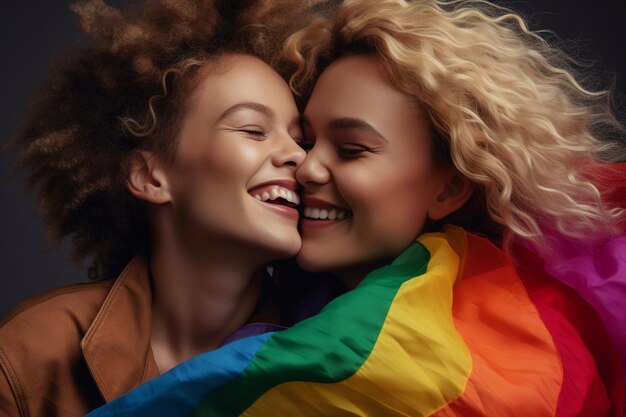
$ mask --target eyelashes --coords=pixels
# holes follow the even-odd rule
[[[346,159],[355,159],[363,155],[364,153],[373,151],[368,147],[363,145],[351,143],[345,144],[339,144],[335,145],[335,151],[341,158]],[[315,146],[315,142],[310,140],[302,140],[299,144],[302,149],[308,152]]]
[[[240,128],[235,130],[242,133],[246,135],[258,140],[263,140],[267,138],[270,134],[266,131],[261,128],[249,127],[251,128]],[[298,145],[303,146],[304,140],[302,136],[298,136],[292,137],[292,138]]]
[[[342,158],[349,159],[353,159],[357,158],[366,152],[370,152],[370,149],[364,146],[356,144],[346,144],[344,145],[338,145],[336,148],[338,153]]]
[[[266,138],[267,136],[267,132],[261,129],[257,128],[240,128],[242,129],[238,129],[238,131],[246,134],[247,135],[259,138]]]

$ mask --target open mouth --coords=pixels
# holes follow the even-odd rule
[[[284,187],[273,185],[275,186],[263,187],[251,191],[250,194],[256,199],[267,204],[289,207],[290,208],[297,209],[300,203],[300,199],[296,192],[290,190]]]
[[[302,198],[304,203],[301,212],[301,219],[305,225],[325,225],[336,224],[352,217],[352,211],[343,207],[310,195],[304,195]]]
[[[352,213],[351,211],[338,208],[324,208],[305,206],[302,213],[304,218],[311,220],[316,220],[320,221],[323,220],[338,221],[346,219],[351,217]]]

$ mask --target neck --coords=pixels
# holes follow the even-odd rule
[[[164,372],[181,362],[196,355],[219,347],[224,340],[247,322],[258,302],[262,285],[262,262],[247,262],[250,258],[217,244],[199,251],[193,251],[185,245],[178,244],[177,240],[170,235],[168,239],[154,239],[155,244],[151,253],[150,266],[154,289],[152,311],[151,346],[159,372]]]

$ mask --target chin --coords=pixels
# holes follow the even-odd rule
[[[279,259],[295,257],[300,251],[302,247],[302,243],[298,234],[298,236],[288,240],[278,242],[270,247],[268,247],[269,250],[275,253],[277,258]]]
[[[296,258],[296,263],[303,269],[308,272],[321,273],[329,272],[329,266],[324,262],[320,262],[326,259],[322,256],[304,256],[301,251]]]
[[[312,242],[305,239],[303,240],[302,248],[296,257],[296,263],[303,269],[308,272],[319,273],[331,273],[338,268],[335,268],[342,263],[344,254],[334,245],[330,245],[318,242]]]

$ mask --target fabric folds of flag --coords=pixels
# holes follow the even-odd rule
[[[89,417],[186,416],[497,416],[620,416],[624,405],[622,363],[595,311],[572,290],[543,272],[543,262],[531,253],[524,254],[528,262],[516,269],[509,257],[485,239],[448,226],[442,233],[424,234],[394,262],[369,274],[357,288],[331,301],[320,313],[288,329],[239,340],[186,362],[124,396],[90,413]]]

